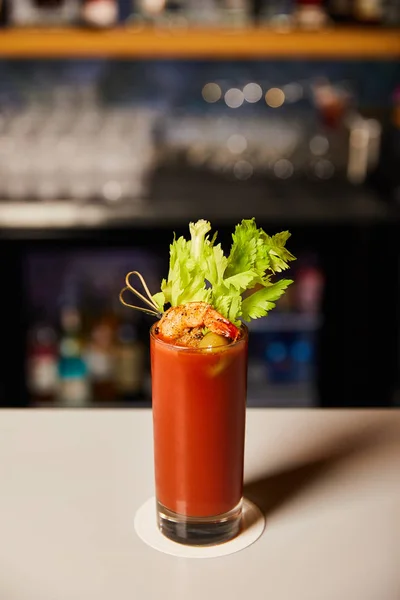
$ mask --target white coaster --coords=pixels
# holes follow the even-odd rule
[[[170,540],[161,533],[157,526],[156,509],[156,501],[155,497],[151,497],[140,507],[136,513],[134,521],[134,525],[136,532],[143,542],[155,549],[170,555],[185,558],[211,558],[225,556],[240,551],[254,543],[263,533],[265,526],[265,517],[257,506],[247,499],[243,498],[242,530],[240,534],[230,541],[212,546],[187,546]]]

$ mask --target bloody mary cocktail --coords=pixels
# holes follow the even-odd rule
[[[289,279],[276,280],[276,275],[284,271],[295,258],[285,246],[290,234],[287,230],[270,236],[251,219],[243,219],[235,228],[229,254],[225,255],[221,245],[216,243],[217,233],[210,237],[211,223],[203,219],[189,223],[190,239],[174,236],[171,244],[168,277],[161,280],[160,291],[151,293],[142,275],[137,271],[131,271],[125,278],[126,287],[120,292],[120,300],[125,305],[152,315],[158,319],[150,330],[156,492],[158,525],[164,535],[181,543],[202,545],[224,542],[235,536],[240,530],[242,506],[248,331],[242,323],[266,316],[291,283]],[[133,306],[123,299],[124,292],[131,292],[147,306]],[[147,297],[131,284],[130,275],[138,278]]]
[[[195,544],[218,543],[229,539],[238,533],[240,529],[243,471],[247,369],[247,329],[243,326],[240,338],[235,342],[211,348],[197,348],[177,346],[162,340],[156,333],[156,324],[150,329],[155,468],[155,478],[159,525],[162,532],[176,541]]]

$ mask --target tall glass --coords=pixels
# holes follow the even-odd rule
[[[230,344],[210,349],[180,347],[162,341],[155,333],[156,323],[150,330],[155,468],[158,525],[164,535],[177,542],[194,545],[210,545],[224,542],[236,536],[240,531],[242,508],[247,366],[248,332],[244,326],[239,340]]]

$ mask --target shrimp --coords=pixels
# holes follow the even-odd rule
[[[214,333],[230,338],[235,341],[238,337],[240,333],[239,329],[210,305],[204,302],[190,302],[179,306],[169,308],[164,314],[156,326],[155,332],[167,340],[172,341],[177,344],[187,346],[197,346],[203,337],[203,328],[207,328]]]

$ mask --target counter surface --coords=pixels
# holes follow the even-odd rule
[[[371,411],[281,410],[248,409],[244,492],[266,512],[266,530],[256,543],[237,554],[215,559],[179,559],[153,551],[138,538],[132,525],[136,509],[153,493],[152,438],[151,411],[99,410],[86,411],[60,410],[2,411],[0,417],[0,594],[1,600],[146,600],[160,598],[179,600],[241,599],[251,596],[276,600],[400,600],[400,411]]]

